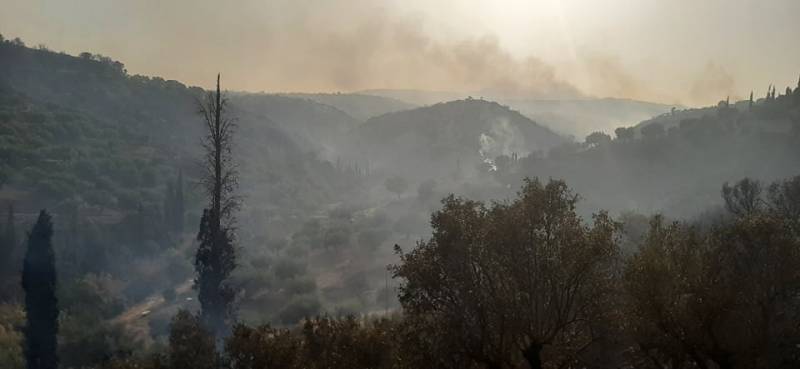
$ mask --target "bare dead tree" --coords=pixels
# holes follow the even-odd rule
[[[195,267],[197,274],[194,287],[198,290],[198,296],[201,306],[201,319],[204,325],[219,338],[225,337],[230,330],[235,315],[234,304],[235,291],[226,283],[236,264],[234,213],[240,204],[235,194],[238,183],[238,175],[232,156],[233,135],[235,128],[235,121],[228,116],[228,101],[221,95],[219,74],[215,92],[209,92],[198,105],[206,127],[206,134],[203,139],[203,147],[205,152],[202,163],[204,171],[201,183],[209,202],[209,207],[204,210],[197,238],[200,243],[196,254]]]

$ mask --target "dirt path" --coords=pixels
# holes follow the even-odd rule
[[[168,303],[160,293],[151,295],[138,304],[132,306],[112,320],[112,324],[121,324],[127,327],[128,329],[135,337],[143,339],[149,339],[149,327],[148,323],[150,314],[156,310],[164,307]],[[192,288],[193,280],[189,279],[175,288],[175,293],[179,296],[186,293]]]

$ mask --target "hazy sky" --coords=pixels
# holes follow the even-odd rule
[[[583,0],[371,0],[216,0],[0,0],[0,32],[6,37],[20,37],[30,45],[44,44],[52,49],[76,54],[82,51],[98,52],[124,62],[131,74],[155,75],[208,87],[219,70],[228,89],[255,91],[350,91],[374,88],[404,88],[465,91],[491,90],[519,96],[556,97],[584,95],[622,97],[691,105],[713,103],[727,96],[746,97],[752,88],[761,97],[770,83],[776,83],[780,91],[797,83],[800,67],[800,0]]]

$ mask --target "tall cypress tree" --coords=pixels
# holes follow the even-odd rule
[[[56,295],[56,279],[55,260],[52,241],[53,228],[50,215],[43,209],[39,215],[38,219],[28,236],[28,248],[25,256],[22,275],[22,285],[25,292],[25,303],[27,323],[24,329],[25,341],[24,351],[28,369],[58,369],[57,346],[58,318],[59,313]]]
[[[218,74],[216,91],[209,93],[200,108],[206,127],[206,133],[203,144],[205,150],[204,163],[205,174],[202,181],[209,203],[203,214],[198,235],[199,244],[195,260],[196,277],[194,286],[198,291],[198,297],[201,307],[201,321],[219,339],[227,336],[234,318],[234,291],[226,282],[236,266],[236,258],[233,227],[234,220],[233,213],[239,205],[234,193],[238,179],[231,153],[234,123],[227,115],[227,100],[221,96]]]

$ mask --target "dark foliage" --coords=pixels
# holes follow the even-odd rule
[[[542,367],[542,348],[555,347],[547,359],[552,362],[565,361],[596,340],[591,327],[602,320],[604,296],[610,291],[613,275],[611,268],[617,251],[613,236],[617,226],[604,214],[596,215],[593,227],[584,226],[575,211],[576,198],[563,182],[552,181],[544,185],[537,180],[526,180],[518,198],[510,203],[495,203],[488,207],[481,203],[449,197],[443,201],[443,209],[432,215],[433,239],[420,244],[408,254],[401,254],[401,264],[394,269],[395,276],[403,279],[399,294],[407,319],[435,320],[427,334],[443,334],[445,340],[454,340],[446,346],[457,351],[438,353],[444,355],[464,355],[490,368],[515,367],[525,360],[533,369]]]
[[[28,236],[28,248],[24,262],[22,278],[22,284],[25,294],[26,325],[24,329],[25,337],[25,356],[28,369],[54,369],[58,368],[57,345],[58,321],[59,312],[56,294],[56,280],[55,259],[52,242],[53,228],[50,215],[46,211],[42,210],[39,215],[38,219]]]
[[[9,285],[13,283],[18,283],[18,276],[19,270],[17,250],[18,243],[15,224],[15,217],[13,205],[9,204],[8,211],[5,223],[0,230],[0,301],[5,301],[11,299],[13,293],[7,292],[15,290]]]
[[[185,310],[180,310],[173,319],[170,326],[169,347],[168,354],[170,369],[213,369],[218,368],[218,357],[216,353],[215,340],[211,332],[206,329],[201,322],[200,318],[192,314]]]

